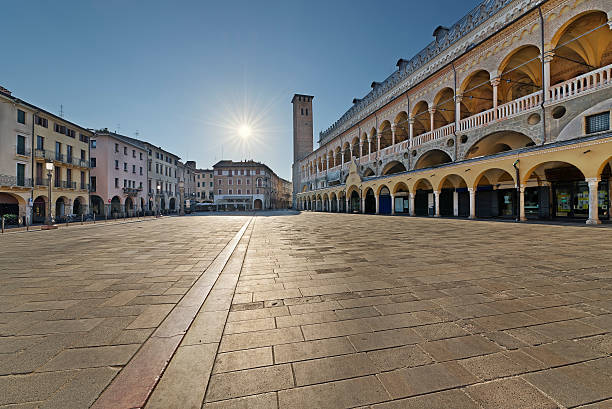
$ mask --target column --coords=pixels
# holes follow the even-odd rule
[[[453,193],[453,216],[458,217],[459,215],[459,196],[457,191],[455,190]]]
[[[379,196],[377,193],[375,196],[375,214],[379,214]]]
[[[380,144],[381,136],[382,136],[381,132],[377,131],[376,133],[377,143],[377,155],[379,158],[380,154]]]
[[[367,140],[368,142],[368,157],[370,156],[371,152],[371,138],[369,135]]]
[[[331,212],[331,200],[329,197],[327,203],[328,201],[328,205],[327,210],[329,212]]]
[[[525,200],[524,195],[525,189],[525,185],[521,185],[519,189],[519,219],[520,221],[524,221],[526,220],[525,211]]]
[[[461,110],[461,103],[463,95],[459,94],[455,97],[455,127],[456,131],[460,130]]]
[[[360,199],[361,205],[361,213],[364,214],[365,212],[365,197],[362,196]]]
[[[363,142],[360,138],[359,145],[359,153],[360,159],[363,155]]]
[[[340,198],[341,197],[337,196],[337,212],[340,212]]]
[[[543,85],[543,100],[547,102],[550,98],[550,64],[554,56],[554,51],[548,51],[544,53],[543,64],[544,78],[542,79]]]
[[[409,142],[410,148],[412,148],[414,133],[414,126],[415,118],[412,116],[410,116],[408,120],[409,124]]]
[[[435,212],[434,217],[440,217],[440,209],[439,205],[440,191],[437,191],[437,190],[433,192],[434,194],[434,202]]]
[[[433,131],[435,128],[434,119],[434,115],[436,111],[436,108],[434,107],[431,108],[429,108],[430,120],[430,131],[434,132]]]
[[[498,120],[497,106],[498,108],[498,86],[500,83],[500,79],[501,78],[497,77],[490,80],[493,90],[493,94],[492,98],[493,100],[494,118]]]
[[[470,211],[469,218],[471,219],[475,219],[476,217],[476,190],[473,188],[468,188],[469,194]]]
[[[391,214],[394,215],[395,215],[395,195],[391,194]]]
[[[349,199],[347,195],[345,202],[346,204],[345,211],[346,213],[350,213]]]
[[[585,178],[588,184],[589,190],[589,217],[586,223],[589,224],[600,224],[601,222],[598,215],[598,192],[599,178]]]
[[[341,168],[344,168],[344,151],[342,151],[341,154]]]
[[[352,162],[353,155],[354,157],[353,153],[353,149],[354,147],[351,143],[349,146],[349,150],[350,154],[349,158]]]
[[[392,146],[395,145],[396,129],[396,124],[394,123],[392,124],[391,125],[392,138],[392,142],[391,144]]]
[[[412,192],[410,192],[409,195],[409,215],[411,216],[415,216],[415,194]]]
[[[328,172],[329,168],[329,157],[330,156],[326,155],[326,173]]]

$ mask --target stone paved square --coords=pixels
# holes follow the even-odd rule
[[[47,232],[9,233],[0,237],[0,408],[332,408],[603,408],[612,405],[612,234],[610,228],[345,214],[285,212],[260,213],[253,216],[209,215],[77,226]]]

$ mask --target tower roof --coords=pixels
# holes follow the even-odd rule
[[[307,97],[312,99],[315,97],[311,95],[301,94],[294,94],[293,99],[292,97],[291,103],[294,103],[296,99],[296,97]]]

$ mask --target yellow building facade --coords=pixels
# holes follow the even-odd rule
[[[610,219],[609,204],[612,145],[610,114],[612,107],[612,50],[611,11],[609,1],[569,0],[531,1],[508,0],[482,3],[451,27],[438,27],[434,32],[435,40],[413,58],[398,60],[398,69],[383,82],[373,82],[371,92],[363,98],[353,100],[353,106],[329,128],[320,134],[319,147],[294,162],[295,207],[308,210],[440,216],[491,217],[582,220],[594,224]],[[312,97],[298,94],[294,98],[294,128],[301,112],[312,112]],[[304,151],[300,145],[306,125],[294,131],[294,150]],[[312,117],[304,117],[305,125]]]

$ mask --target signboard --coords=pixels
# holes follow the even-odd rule
[[[108,199],[108,203],[110,204],[111,203],[111,199]]]

